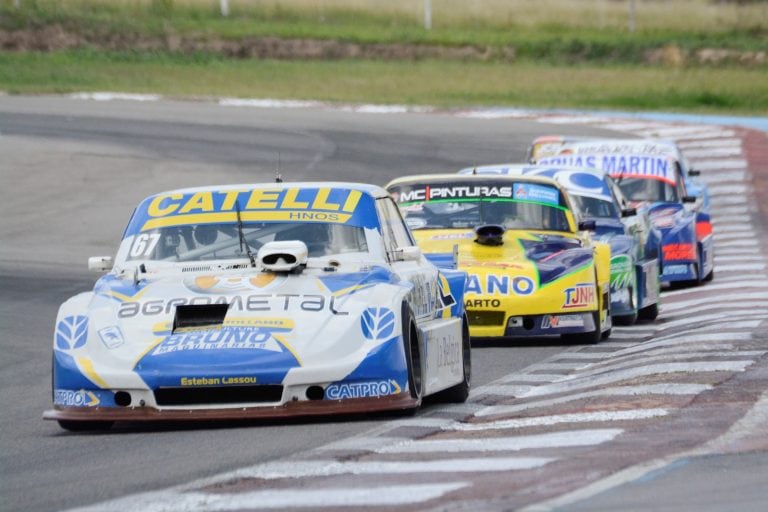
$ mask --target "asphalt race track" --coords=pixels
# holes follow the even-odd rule
[[[768,466],[768,336],[763,331],[768,314],[768,280],[762,246],[765,235],[762,213],[752,205],[764,203],[761,170],[768,171],[766,134],[739,128],[594,117],[484,111],[448,112],[395,112],[369,108],[261,108],[244,105],[223,106],[212,102],[136,101],[0,96],[0,389],[0,510],[58,510],[79,507],[104,511],[298,509],[499,510],[762,510],[768,497],[763,468]],[[50,363],[53,326],[58,305],[69,296],[90,288],[97,276],[86,271],[87,256],[113,254],[132,207],[147,194],[182,186],[272,181],[278,166],[285,180],[331,180],[382,183],[402,174],[452,171],[474,164],[520,161],[531,138],[546,133],[657,136],[677,138],[712,190],[717,252],[715,280],[702,287],[664,293],[664,309],[657,322],[615,329],[613,337],[597,346],[564,346],[554,343],[484,344],[473,349],[473,393],[466,406],[427,406],[413,419],[382,416],[303,421],[144,426],[122,425],[108,433],[75,435],[40,417],[50,405]]]

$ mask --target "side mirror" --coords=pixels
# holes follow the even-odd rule
[[[696,177],[701,175],[701,171],[692,168],[688,170],[688,176],[691,177]]]
[[[635,208],[626,208],[628,209],[623,209],[621,212],[621,217],[624,218],[634,216],[638,215],[637,214],[637,209]]]
[[[395,255],[396,255],[398,260],[403,261],[420,261],[422,254],[420,248],[417,246],[406,246],[398,249],[394,251]]]
[[[92,271],[101,272],[106,272],[110,271],[113,267],[113,258],[110,256],[97,256],[93,257],[88,257],[88,269]]]
[[[578,230],[581,231],[594,231],[596,228],[596,221],[594,220],[583,220],[578,223]]]
[[[682,202],[685,203],[694,203],[697,201],[697,197],[695,196],[685,196],[682,198]]]

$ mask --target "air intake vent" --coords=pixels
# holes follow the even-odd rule
[[[247,263],[239,263],[241,264],[223,265],[205,265],[187,266],[181,268],[181,272],[207,272],[224,270],[228,270],[249,268],[251,265]]]
[[[505,312],[501,311],[485,311],[467,310],[467,314],[470,325],[479,326],[499,326],[504,325]]]
[[[176,307],[173,327],[174,333],[177,329],[190,328],[208,328],[222,326],[228,309],[228,304],[206,304],[204,305],[181,305]]]
[[[271,403],[280,402],[284,387],[280,385],[258,385],[254,386],[199,387],[169,388],[160,388],[154,391],[156,403],[161,406],[208,405],[227,404]]]

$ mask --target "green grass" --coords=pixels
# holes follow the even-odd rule
[[[108,40],[126,36],[163,37],[168,35],[214,39],[239,39],[270,36],[286,38],[330,39],[360,43],[404,43],[514,47],[520,57],[542,59],[552,62],[642,62],[647,50],[673,44],[687,50],[716,47],[759,52],[768,48],[768,8],[759,2],[742,5],[717,3],[709,0],[688,0],[638,1],[638,31],[628,34],[626,1],[601,0],[434,0],[434,29],[425,31],[421,16],[422,0],[271,0],[231,0],[232,12],[228,18],[220,17],[217,0],[22,0],[22,9],[13,9],[11,0],[0,0],[0,29],[13,30],[59,25],[74,33],[87,35],[93,40]]]
[[[768,73],[763,69],[642,67],[619,65],[583,65],[563,67],[529,61],[507,64],[499,62],[465,62],[430,60],[414,62],[349,60],[326,61],[229,60],[208,55],[77,52],[48,53],[0,53],[0,89],[15,93],[62,93],[78,91],[110,91],[156,93],[175,96],[217,96],[427,105],[454,107],[483,105],[533,107],[612,108],[768,115]]]

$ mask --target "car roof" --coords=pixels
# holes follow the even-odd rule
[[[535,176],[535,174],[526,174],[532,173],[552,171],[553,172],[565,171],[572,172],[579,172],[592,175],[602,179],[607,173],[600,169],[585,167],[566,166],[525,164],[506,164],[491,164],[464,168],[457,173],[464,176],[473,174],[522,176]]]
[[[622,153],[637,152],[637,149],[647,148],[652,148],[664,156],[673,157],[677,159],[681,158],[681,153],[675,142],[667,139],[649,138],[608,138],[581,136],[550,136],[537,137],[531,145],[546,144],[559,144],[564,147],[576,149],[584,149],[601,144],[600,153]]]
[[[175,194],[187,194],[210,191],[213,192],[223,192],[233,190],[239,190],[244,191],[260,189],[281,190],[292,188],[304,188],[308,189],[323,188],[334,188],[351,190],[355,190],[373,196],[374,198],[387,197],[388,195],[385,189],[379,186],[367,184],[347,182],[270,182],[266,183],[232,184],[183,188],[165,191],[150,195],[147,199],[162,195]]]

